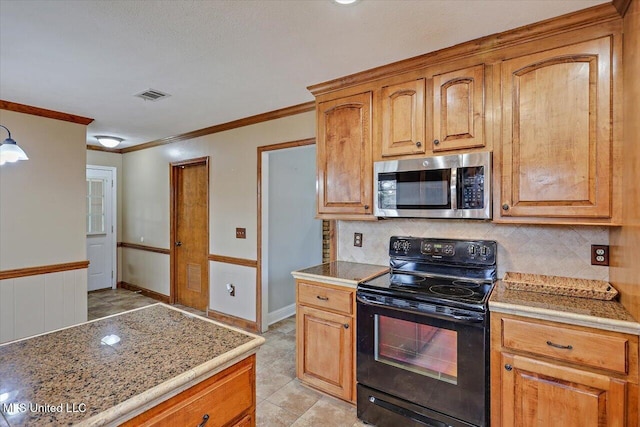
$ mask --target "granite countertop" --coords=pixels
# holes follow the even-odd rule
[[[607,301],[595,299],[567,296],[536,292],[507,289],[505,285],[499,281],[495,286],[489,300],[489,311],[512,314],[528,317],[596,328],[606,330],[640,335],[640,325],[619,301]]]
[[[318,280],[327,283],[355,288],[357,284],[363,281],[368,280],[386,273],[389,271],[389,266],[384,266],[341,261],[335,261],[292,272],[292,275],[297,279]]]
[[[5,421],[12,425],[77,425],[90,426],[118,424],[186,389],[256,352],[264,338],[200,317],[167,305],[160,303],[0,346],[0,427]]]

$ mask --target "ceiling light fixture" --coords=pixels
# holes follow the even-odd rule
[[[0,126],[6,130],[8,134],[8,138],[3,141],[0,145],[0,165],[7,163],[13,163],[22,160],[29,160],[24,150],[17,145],[16,141],[11,138],[11,134],[8,128],[0,124]]]
[[[332,0],[336,3],[342,5],[348,5],[356,3],[359,0]]]
[[[97,135],[99,136],[95,136],[99,143],[105,147],[110,148],[114,148],[120,144],[125,139],[111,136]]]

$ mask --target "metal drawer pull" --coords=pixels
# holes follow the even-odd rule
[[[204,427],[206,423],[207,423],[209,419],[209,415],[207,414],[205,414],[202,419],[204,420],[196,427]]]
[[[324,301],[328,301],[329,299],[328,297],[324,297],[319,295],[318,294],[317,299]]]
[[[505,368],[507,371],[511,371],[513,369],[512,365],[508,364],[505,364]]]
[[[347,323],[343,324],[343,327],[346,329],[350,328],[349,327],[349,325],[350,324]]]
[[[561,349],[565,349],[569,350],[573,349],[573,346],[571,345],[564,345],[556,344],[550,341],[546,341],[546,344],[553,347]]]

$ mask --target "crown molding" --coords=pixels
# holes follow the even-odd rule
[[[0,100],[0,109],[38,116],[75,123],[85,125],[92,123],[94,119],[56,111],[17,103],[4,100]]]

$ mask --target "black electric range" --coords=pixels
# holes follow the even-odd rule
[[[496,279],[497,269],[497,246],[496,241],[418,238],[394,236],[390,241],[389,250],[391,271],[387,274],[359,284],[357,290],[357,376],[358,386],[357,409],[359,418],[378,427],[408,426],[425,426],[484,427],[488,425],[488,299]]]

